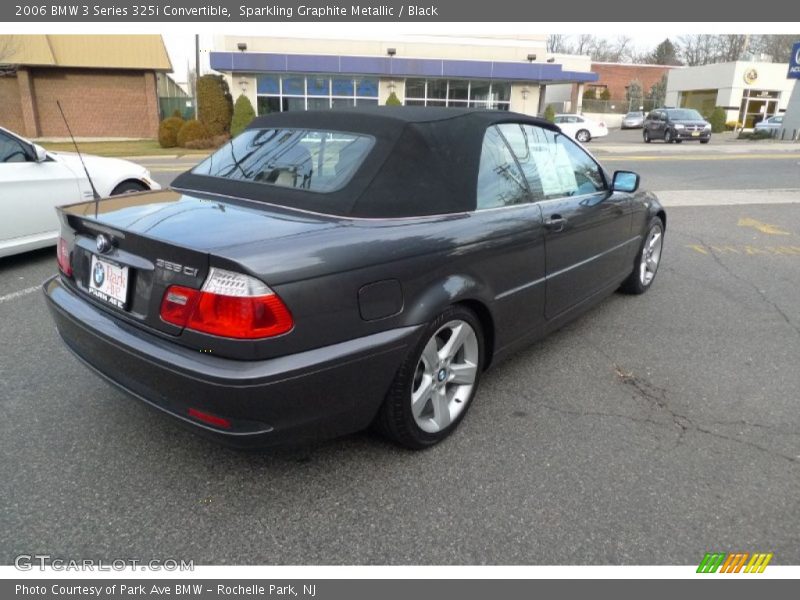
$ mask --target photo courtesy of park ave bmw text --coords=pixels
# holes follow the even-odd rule
[[[0,598],[257,597],[331,600],[596,594],[603,586],[617,597],[707,597],[709,584],[728,596],[783,595],[800,575],[800,86],[800,9],[771,0],[749,7],[674,0],[657,13],[638,2],[527,5],[509,0],[361,1],[227,0],[150,4],[123,0],[0,4],[0,446]]]

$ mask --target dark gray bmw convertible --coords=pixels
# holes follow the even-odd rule
[[[482,371],[495,362],[557,328],[616,289],[641,294],[652,285],[659,264],[666,221],[665,212],[653,194],[638,190],[639,176],[629,172],[607,173],[585,150],[546,121],[502,111],[386,107],[364,110],[280,113],[257,118],[246,131],[190,171],[179,176],[168,191],[139,193],[60,208],[59,272],[43,288],[62,340],[86,365],[127,392],[203,432],[238,445],[262,445],[335,436],[374,425],[395,441],[416,449],[436,444],[454,430],[475,398]]]

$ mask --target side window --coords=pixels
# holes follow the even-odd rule
[[[16,139],[0,131],[0,163],[23,162],[29,161],[28,152],[24,145]]]
[[[496,127],[492,126],[486,131],[482,146],[477,185],[477,210],[520,204],[529,201],[528,193],[523,176],[516,164],[510,149]]]
[[[543,130],[526,125],[514,123],[508,123],[497,126],[508,143],[520,166],[534,201],[542,200],[545,196],[543,192],[541,178],[539,174],[539,163],[534,153],[537,147],[539,134]]]
[[[546,199],[590,194],[607,189],[605,179],[599,166],[589,155],[567,136],[550,130],[534,126],[526,125],[524,129],[526,133],[531,160],[535,166],[536,180],[528,180],[534,195]]]

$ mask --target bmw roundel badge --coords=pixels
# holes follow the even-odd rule
[[[96,248],[99,253],[105,253],[111,250],[112,246],[111,240],[106,236],[101,234],[96,237]]]
[[[100,262],[96,262],[94,267],[93,274],[93,280],[96,287],[102,287],[105,277],[105,271],[103,266]]]

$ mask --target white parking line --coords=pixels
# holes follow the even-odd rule
[[[42,287],[37,285],[14,292],[0,297],[0,303],[4,302],[28,295],[35,292]]]

